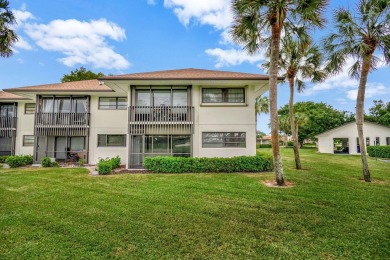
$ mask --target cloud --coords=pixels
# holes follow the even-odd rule
[[[157,4],[156,0],[147,0],[147,4],[150,5],[156,5]]]
[[[17,22],[16,27],[20,27],[21,26],[26,22],[30,20],[34,20],[36,18],[31,14],[33,13],[23,10],[12,10],[13,13],[15,17],[16,21]]]
[[[210,56],[212,56],[216,58],[216,62],[215,68],[219,68],[227,66],[233,66],[241,64],[245,62],[254,63],[258,62],[265,59],[265,57],[264,53],[260,53],[253,55],[249,55],[244,51],[243,50],[231,49],[224,50],[220,48],[217,48],[213,49],[208,49],[204,52]]]
[[[378,83],[374,82],[375,83],[367,83],[365,94],[365,98],[369,98],[377,96],[390,95],[390,88],[385,87],[382,83]],[[351,100],[356,100],[357,98],[358,89],[352,89],[354,90],[349,90],[345,93],[347,93],[347,98]]]
[[[12,46],[17,49],[32,50],[32,46],[21,36],[19,34],[18,39],[18,41]],[[19,53],[17,52],[19,51],[15,50],[16,53]]]
[[[106,19],[92,20],[88,22],[71,19],[67,20],[54,20],[47,24],[28,23],[24,25],[25,32],[42,50],[58,52],[66,56],[57,60],[64,64],[71,67],[77,64],[91,64],[95,68],[118,69],[124,69],[130,66],[130,63],[121,55],[115,52],[112,47],[108,45],[107,40],[122,41],[126,39],[125,30],[114,23],[107,21]]]
[[[348,71],[351,67],[355,61],[351,58],[348,58],[346,63],[341,72],[336,75],[332,76],[328,78],[324,81],[316,84],[312,87],[305,90],[302,94],[304,96],[309,96],[322,91],[336,90],[340,90],[345,92],[348,98],[352,100],[356,100],[356,94],[354,99],[352,98],[355,92],[357,93],[357,89],[359,84],[359,80],[350,77]],[[376,83],[367,83],[366,97],[370,97],[370,95],[374,95],[375,93],[368,94],[368,89],[370,84],[378,84]],[[384,62],[378,62],[378,69],[382,68],[386,66]],[[382,57],[381,60],[385,60]],[[380,91],[382,89],[377,89]]]
[[[229,27],[232,21],[232,13],[230,8],[231,4],[229,0],[198,0],[194,1],[184,0],[164,0],[164,7],[172,9],[178,18],[181,23],[186,26],[190,25],[191,20],[199,22],[201,24],[207,24],[212,26],[218,30],[225,29]]]

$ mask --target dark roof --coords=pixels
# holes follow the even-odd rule
[[[254,74],[237,72],[233,72],[213,70],[197,69],[191,68],[186,69],[168,70],[149,72],[128,74],[109,76],[102,77],[100,80],[268,80],[270,76],[266,75]],[[278,77],[279,81],[283,79],[283,77]]]
[[[83,92],[89,91],[96,92],[112,92],[112,89],[105,85],[100,83],[99,80],[94,79],[92,80],[76,81],[72,82],[58,83],[42,85],[30,86],[15,88],[4,89],[4,91],[9,92],[34,92],[38,91],[47,92],[58,92],[62,91]]]

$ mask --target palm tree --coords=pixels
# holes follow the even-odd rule
[[[291,35],[287,35],[281,40],[282,44],[282,48],[280,52],[279,65],[280,69],[283,73],[283,75],[288,82],[290,90],[289,107],[289,115],[291,130],[295,160],[296,169],[302,169],[301,165],[299,153],[298,135],[295,129],[295,119],[293,107],[295,86],[296,86],[299,93],[303,92],[305,85],[303,79],[308,79],[313,82],[317,82],[324,79],[325,73],[320,68],[322,60],[322,55],[318,47],[314,45],[309,41],[301,42],[292,38]],[[269,62],[267,62],[262,65],[267,71],[269,68]]]
[[[276,178],[277,185],[285,185],[281,158],[280,154],[278,128],[277,97],[278,64],[281,34],[288,24],[308,24],[309,22],[311,27],[323,26],[324,20],[322,17],[322,13],[327,3],[327,0],[293,0],[289,1],[283,0],[232,0],[234,20],[231,31],[231,35],[234,41],[243,45],[245,50],[251,54],[257,53],[262,45],[270,48],[270,59],[269,80],[270,92],[269,90],[270,107],[272,146]],[[266,37],[271,33],[271,43],[267,42]],[[286,19],[292,22],[286,22]]]
[[[18,41],[18,38],[16,34],[11,28],[12,25],[16,23],[14,14],[9,10],[9,2],[6,0],[0,0],[0,56],[3,57],[9,57],[13,54],[12,47],[14,43]]]
[[[268,97],[265,96],[263,97],[260,96],[256,98],[255,103],[255,111],[256,115],[261,114],[261,113],[268,114],[269,112],[269,101]]]
[[[356,105],[356,119],[363,169],[363,176],[366,183],[371,181],[370,173],[367,160],[366,149],[363,130],[364,114],[364,104],[366,84],[369,72],[375,69],[379,60],[375,52],[383,54],[385,63],[390,64],[390,6],[388,0],[361,0],[357,6],[354,15],[349,10],[340,8],[334,16],[336,32],[329,35],[324,41],[325,50],[329,53],[326,69],[330,72],[336,74],[340,72],[344,66],[348,58],[354,59],[354,63],[349,70],[350,76],[359,80],[359,84]]]
[[[281,132],[284,133],[285,137],[284,144],[286,148],[288,145],[288,136],[291,132],[290,131],[291,129],[289,116],[285,115],[281,116],[280,115],[278,119],[279,127]]]

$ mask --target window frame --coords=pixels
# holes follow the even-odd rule
[[[35,136],[33,135],[23,135],[23,139],[22,144],[23,147],[33,147],[35,142]],[[26,137],[32,137],[32,142],[33,140],[32,144],[26,144]]]
[[[126,138],[127,140],[126,134],[98,134],[97,137],[97,147],[126,147],[127,145]],[[123,144],[119,145],[109,145],[108,141],[109,137],[110,136],[122,136],[124,137],[123,142]],[[104,145],[100,145],[102,144],[99,142],[99,136],[105,136],[105,141]]]
[[[220,148],[224,149],[229,148],[235,148],[233,149],[240,148],[247,148],[246,143],[247,139],[246,138],[246,132],[202,132],[202,148],[212,148],[212,149],[216,148]],[[211,143],[204,142],[205,138],[205,135],[208,134],[221,134],[221,142],[219,143],[216,142],[212,143],[211,144],[220,144],[220,146],[210,147],[205,147],[205,144],[209,144]],[[228,142],[227,139],[229,138],[244,138],[244,141],[242,142]],[[235,134],[240,134],[240,135],[244,134],[244,136],[234,137]],[[237,144],[237,146],[230,146],[227,144]],[[232,134],[232,136],[225,136],[228,134]],[[243,143],[243,146],[240,146],[240,144],[242,145]]]
[[[246,104],[247,97],[246,96],[246,87],[221,87],[217,88],[213,87],[202,87],[201,92],[201,103],[204,104],[239,104],[241,105]],[[211,102],[205,101],[205,91],[207,90],[221,90],[221,102]],[[243,92],[243,101],[241,102],[235,102],[229,101],[229,97],[228,92],[230,90],[242,90]],[[227,100],[225,99],[227,96]]]
[[[98,104],[98,110],[126,110],[128,106],[128,97],[99,97]],[[105,108],[101,106],[101,99],[115,99],[115,108]],[[122,108],[119,108],[118,101],[120,99],[126,99],[126,106]]]
[[[25,103],[24,108],[24,114],[27,115],[32,115],[36,113],[36,104],[34,103]],[[34,110],[33,113],[27,113],[27,105],[33,105],[34,106]]]

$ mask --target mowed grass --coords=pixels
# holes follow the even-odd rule
[[[26,259],[43,258],[57,259],[68,258],[140,258],[144,259],[161,258],[169,259],[176,258],[269,258],[330,259],[334,258],[351,259],[390,259],[390,164],[370,159],[373,183],[361,182],[360,157],[353,156],[317,154],[313,149],[301,149],[303,171],[294,171],[292,149],[282,149],[286,179],[296,185],[289,188],[270,188],[263,185],[262,181],[275,179],[273,173],[235,174],[185,174],[181,175],[131,174],[91,177],[85,169],[22,169],[12,170],[0,169],[0,259],[22,258]]]

